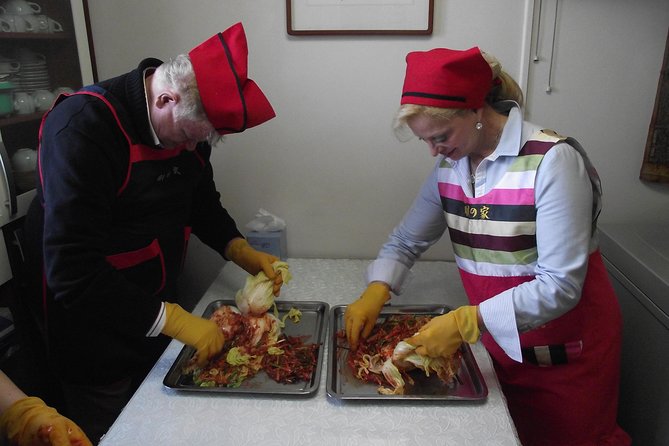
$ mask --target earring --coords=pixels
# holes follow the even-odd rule
[[[483,124],[481,122],[477,122],[475,126],[476,130],[481,130],[483,128]]]

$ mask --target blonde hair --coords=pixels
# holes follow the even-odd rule
[[[493,84],[488,93],[485,99],[486,104],[492,105],[500,101],[511,100],[523,106],[523,93],[520,87],[514,79],[506,72],[502,69],[502,65],[495,57],[488,53],[481,51],[482,55],[491,68]],[[413,117],[419,115],[425,115],[438,120],[448,120],[465,113],[469,110],[467,109],[444,108],[412,104],[402,104],[395,116],[393,123],[393,129],[397,137],[401,140],[408,140],[412,133],[407,128],[407,122]]]

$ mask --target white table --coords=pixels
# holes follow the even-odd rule
[[[105,446],[118,445],[164,446],[173,445],[338,445],[374,446],[399,445],[515,445],[519,442],[489,356],[480,343],[473,345],[472,349],[489,392],[485,402],[433,401],[391,402],[375,401],[342,401],[329,398],[326,393],[327,366],[323,366],[319,391],[311,398],[269,397],[248,395],[216,394],[182,391],[167,388],[161,383],[184,345],[173,340],[101,442]],[[322,300],[330,305],[347,304],[356,299],[364,288],[363,273],[369,260],[287,259],[294,279],[282,288],[280,300]],[[391,303],[440,303],[455,307],[467,302],[454,264],[450,262],[419,262],[413,269],[414,276],[403,296],[394,296]],[[194,310],[200,316],[210,302],[220,299],[233,299],[237,290],[243,287],[246,273],[232,263],[227,263]]]

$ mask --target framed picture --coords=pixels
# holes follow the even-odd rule
[[[641,180],[653,182],[669,183],[669,36],[668,34],[665,50],[664,58],[659,78],[657,94],[648,134],[640,176]]]
[[[289,35],[432,35],[434,4],[434,0],[286,0],[287,31]]]

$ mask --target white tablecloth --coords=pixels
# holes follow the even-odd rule
[[[471,347],[489,391],[485,402],[438,401],[342,401],[327,397],[326,380],[327,367],[323,367],[318,393],[308,398],[275,397],[189,392],[167,388],[161,383],[184,345],[173,340],[102,441],[102,445],[144,446],[193,445],[354,445],[358,446],[391,445],[515,445],[519,443],[488,354],[480,343]],[[349,303],[359,296],[364,287],[363,272],[369,262],[364,260],[288,259],[294,281],[283,287],[280,300],[313,300],[327,302],[330,306]],[[394,296],[391,303],[437,303],[457,306],[467,302],[454,264],[449,262],[419,262],[413,269],[414,276],[403,296]],[[210,302],[220,299],[233,299],[237,290],[243,287],[246,273],[233,264],[228,262],[192,313],[201,315]]]

